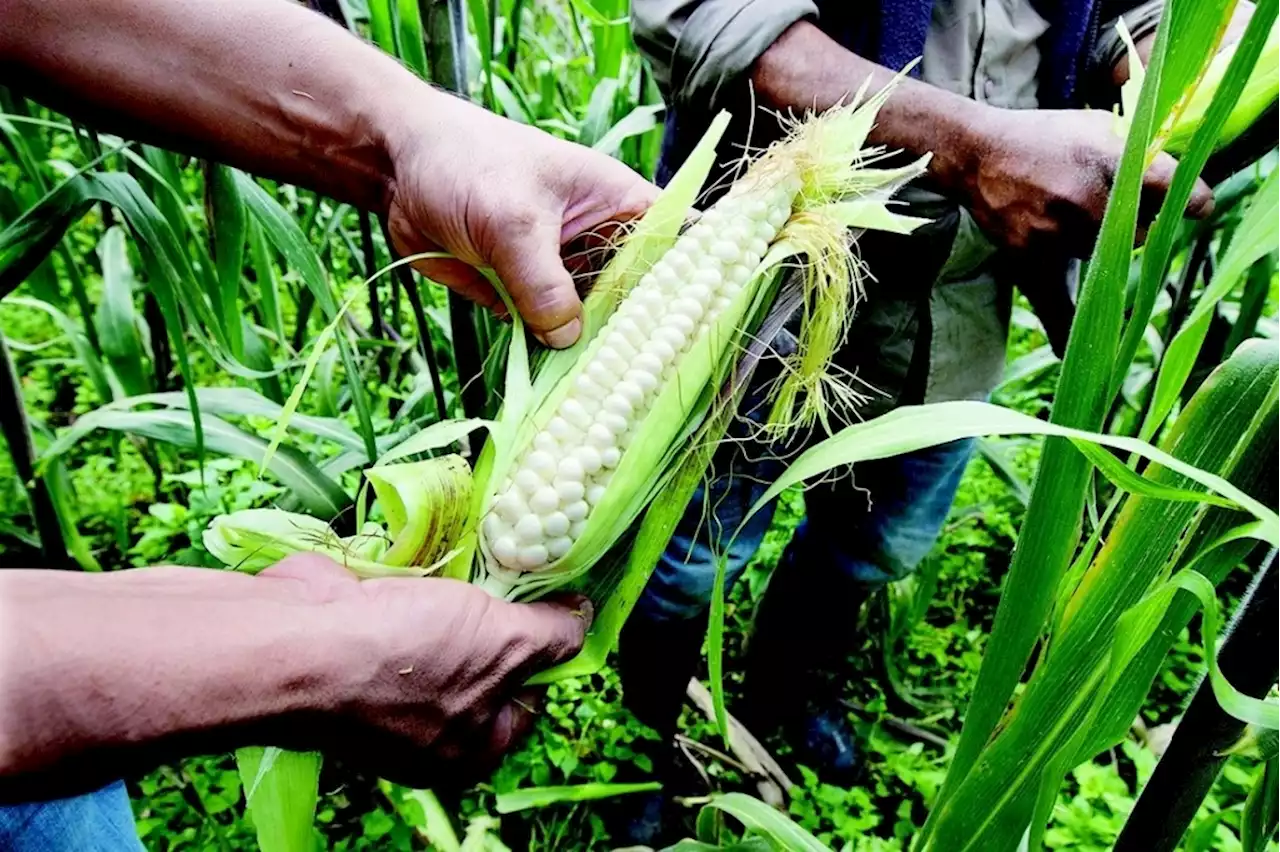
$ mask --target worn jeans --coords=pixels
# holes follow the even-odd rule
[[[910,573],[929,552],[941,530],[974,445],[973,440],[967,439],[890,458],[856,464],[854,476],[812,486],[805,491],[805,514],[777,569],[807,575],[813,590],[859,587],[867,593]],[[726,589],[741,575],[770,527],[775,507],[772,503],[750,518],[736,538],[731,539],[747,512],[784,466],[778,460],[746,460],[739,449],[728,470],[696,493],[637,605],[634,617],[657,622],[693,619],[705,612],[713,592],[717,552],[727,555]]]
[[[123,782],[116,781],[94,792],[68,798],[0,807],[0,850],[7,852],[141,852],[144,848],[139,840],[128,796]]]

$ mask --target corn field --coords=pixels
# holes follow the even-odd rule
[[[501,321],[399,263],[376,218],[308,191],[94,130],[0,87],[0,425],[0,565],[100,572],[161,563],[256,570],[301,549],[338,554],[360,576],[445,574],[519,601],[567,587],[589,592],[597,619],[581,656],[539,677],[550,689],[534,734],[483,783],[465,790],[409,790],[314,756],[261,748],[193,758],[128,782],[142,840],[149,849],[614,849],[604,818],[646,765],[653,735],[622,708],[610,656],[627,615],[732,420],[761,337],[801,303],[808,309],[800,337],[818,367],[794,370],[772,411],[771,428],[821,423],[831,331],[845,322],[857,268],[830,259],[850,228],[912,228],[884,202],[924,164],[857,172],[877,94],[807,123],[688,225],[713,166],[719,123],[596,277],[580,344],[548,353],[527,338],[519,317]],[[1187,110],[1234,4],[1225,0],[1170,0],[1146,72],[1124,92],[1126,143],[1095,250],[1083,267],[1074,324],[1061,359],[1025,303],[1015,305],[1004,379],[988,401],[907,406],[863,423],[853,417],[793,459],[752,510],[777,497],[782,508],[742,584],[716,587],[698,696],[681,717],[680,746],[699,769],[702,795],[688,801],[688,849],[885,850],[1265,850],[1277,848],[1276,558],[1280,184],[1274,135],[1217,145],[1255,65],[1274,40],[1277,0],[1260,1],[1241,43]],[[868,748],[863,782],[836,788],[803,769],[784,778],[742,755],[733,730],[743,643],[759,594],[802,510],[804,485],[856,465],[963,438],[980,439],[943,537],[917,573],[890,586],[857,617],[866,635],[840,694]],[[663,100],[632,41],[624,0],[318,0],[312,5],[430,81],[510,118],[609,154],[651,178],[662,143]],[[1164,206],[1137,240],[1143,170],[1171,138],[1180,163]],[[1200,174],[1214,185],[1214,213],[1195,222],[1181,214]],[[807,172],[782,157],[806,144],[834,161]],[[870,203],[842,206],[838,188],[856,180]]]

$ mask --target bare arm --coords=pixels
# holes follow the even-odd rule
[[[0,0],[0,78],[68,111],[100,122],[130,137],[147,139],[311,188],[386,216],[402,253],[444,248],[465,262],[426,262],[421,270],[490,307],[498,304],[492,289],[469,267],[491,265],[510,288],[530,325],[553,345],[566,345],[578,336],[580,303],[558,253],[563,242],[610,219],[634,214],[647,206],[655,191],[626,167],[602,155],[493,116],[428,86],[391,59],[326,19],[286,0],[225,0],[214,4],[175,0]]]
[[[421,785],[487,766],[529,721],[517,697],[527,676],[576,652],[587,625],[560,606],[506,604],[465,583],[432,579],[375,580],[362,583],[326,558],[293,557],[257,577],[195,568],[154,568],[104,574],[11,570],[0,574],[0,801],[83,792],[119,776],[147,770],[168,759],[255,744],[333,750],[371,766],[379,773]]]
[[[1124,144],[1112,131],[1112,119],[1108,113],[1070,110],[1007,110],[968,100],[912,79],[903,80],[880,113],[871,141],[915,154],[933,153],[929,175],[943,190],[962,200],[989,234],[1014,248],[1030,248],[1088,256]],[[884,85],[894,76],[887,70],[843,48],[811,24],[802,20],[791,26],[755,63],[751,79],[760,97],[772,107],[821,108],[846,100],[869,76],[873,90]],[[1165,155],[1155,161],[1144,178],[1144,191],[1159,197],[1167,190],[1176,163]],[[1207,186],[1199,185],[1187,209],[1190,216],[1206,215],[1213,198]]]

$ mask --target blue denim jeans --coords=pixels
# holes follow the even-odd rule
[[[810,486],[805,493],[806,512],[777,569],[807,575],[812,589],[844,589],[853,586],[869,592],[910,573],[929,552],[940,532],[973,449],[973,440],[967,439],[899,456],[855,465],[854,477]],[[726,589],[741,575],[769,529],[775,508],[772,503],[751,518],[735,539],[731,539],[749,509],[783,468],[782,461],[745,458],[756,451],[726,444],[716,462],[733,453],[726,472],[713,477],[709,487],[699,488],[636,606],[635,617],[659,623],[697,618],[706,610],[713,592],[717,553],[727,553]]]
[[[138,837],[129,799],[123,782],[116,781],[94,792],[68,798],[0,807],[0,850],[7,852],[143,852],[144,848]]]

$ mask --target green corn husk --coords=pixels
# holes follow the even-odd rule
[[[1214,150],[1221,150],[1236,140],[1275,103],[1280,94],[1280,35],[1279,22],[1272,26],[1264,46],[1237,102],[1225,122],[1214,145]],[[1176,156],[1186,153],[1192,137],[1204,119],[1207,111],[1226,74],[1235,52],[1233,48],[1221,51],[1214,57],[1194,91],[1174,113],[1163,135],[1165,151]],[[1122,113],[1118,127],[1122,133],[1127,129],[1128,117],[1133,115],[1145,76],[1145,70],[1130,34],[1121,20],[1116,27],[1128,50],[1130,78],[1121,89]]]

